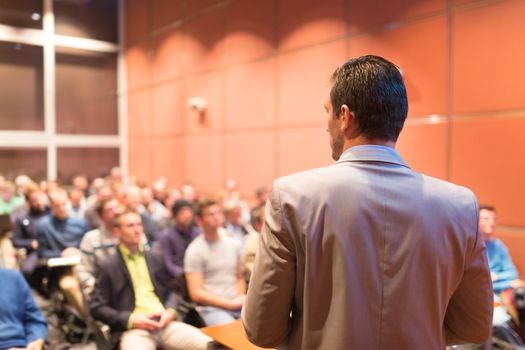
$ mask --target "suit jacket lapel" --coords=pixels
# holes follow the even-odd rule
[[[118,264],[117,264],[120,268],[122,273],[125,278],[127,283],[133,294],[134,296],[134,290],[132,280],[127,267],[124,259],[119,249],[117,247],[117,254]]]

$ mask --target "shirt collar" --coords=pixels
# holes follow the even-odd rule
[[[348,162],[363,161],[368,161],[383,162],[395,164],[403,166],[409,168],[400,155],[396,150],[392,148],[387,146],[375,145],[361,145],[357,146],[351,147],[344,151],[336,163]]]
[[[127,258],[132,259],[137,256],[143,256],[144,254],[144,247],[141,245],[139,245],[139,248],[137,252],[138,253],[132,254],[130,251],[125,245],[121,244],[119,244],[118,247],[119,250],[123,256],[123,257]]]

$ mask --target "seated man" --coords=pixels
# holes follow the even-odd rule
[[[101,226],[86,233],[82,239],[80,245],[80,250],[82,254],[80,264],[76,266],[76,272],[82,289],[85,295],[89,296],[93,289],[95,282],[95,272],[96,262],[101,260],[110,255],[115,253],[118,242],[118,238],[114,235],[113,228],[113,223],[115,216],[120,209],[119,203],[116,199],[110,198],[97,203],[95,208],[101,220]]]
[[[191,203],[185,200],[177,200],[172,207],[172,216],[173,224],[162,232],[159,242],[159,247],[168,271],[173,278],[178,278],[182,276],[184,272],[184,258],[188,245],[200,234],[200,229],[193,224],[194,215]]]
[[[145,235],[150,246],[153,246],[155,242],[159,237],[159,231],[157,223],[153,220],[142,204],[141,201],[141,189],[137,186],[131,186],[126,189],[125,196],[125,205],[132,210],[136,211],[140,214],[144,229]]]
[[[186,252],[184,263],[185,274],[189,293],[192,300],[200,304],[198,308],[207,325],[217,325],[231,322],[240,317],[240,310],[245,301],[246,285],[242,275],[240,260],[240,252],[237,244],[233,239],[218,233],[222,223],[222,214],[220,206],[214,200],[206,200],[199,203],[196,212],[197,223],[201,226],[202,232],[189,246]]]
[[[36,226],[39,219],[48,213],[48,209],[46,205],[46,197],[44,192],[35,186],[29,189],[25,196],[26,198],[27,208],[20,212],[18,216],[14,219],[13,230],[13,245],[17,248],[26,248],[26,254],[29,255],[36,251],[38,244]]]
[[[109,325],[111,329],[111,344],[113,348],[120,341],[120,349],[149,349],[153,350],[160,346],[165,349],[207,349],[208,344],[213,340],[202,333],[196,328],[181,322],[173,321],[176,317],[175,308],[175,295],[170,290],[170,279],[165,269],[161,256],[151,251],[145,251],[142,244],[143,228],[140,215],[133,211],[127,210],[116,217],[114,232],[119,239],[118,251],[101,262],[98,271],[94,290],[89,303],[90,308],[93,318]]]
[[[59,187],[49,193],[49,198],[51,209],[51,213],[41,218],[37,225],[38,245],[38,253],[40,258],[49,258],[64,257],[74,255],[81,255],[80,250],[78,248],[81,240],[87,230],[87,224],[83,219],[73,218],[69,217],[66,205],[68,200],[67,192]],[[58,284],[60,288],[64,293],[68,300],[75,308],[79,313],[82,318],[85,314],[85,310],[79,284],[76,278],[70,269],[63,270],[63,268],[50,270],[48,277],[50,281],[49,283],[52,287]]]
[[[87,207],[83,218],[87,221],[89,227],[94,228],[98,228],[101,224],[101,219],[99,215],[96,210],[97,204],[104,200],[114,198],[114,194],[110,186],[106,185],[103,179],[98,178],[93,181],[93,185],[95,193],[87,199]]]
[[[492,235],[494,231],[496,220],[496,212],[494,207],[489,205],[481,205],[479,215],[479,230],[483,235],[485,242],[488,259],[493,285],[494,293],[498,294],[507,289],[519,286],[518,274],[506,247],[501,240],[493,238]]]
[[[38,249],[37,222],[44,216],[48,214],[47,199],[44,192],[34,185],[30,187],[26,193],[26,201],[27,207],[20,211],[19,215],[15,219],[13,225],[13,235],[12,239],[14,247],[25,250],[26,258],[20,262],[20,268],[31,286],[43,294],[44,290],[42,284],[42,280],[45,270],[41,268],[37,268],[38,258],[37,247]]]
[[[69,193],[69,200],[66,205],[68,212],[68,216],[77,218],[84,219],[85,214],[87,207],[87,201],[83,190],[76,188],[72,188]]]
[[[22,275],[15,271],[0,268],[0,349],[23,348],[30,350],[41,350],[47,335],[47,323],[41,312],[34,301],[29,287]]]
[[[143,187],[141,190],[141,200],[146,214],[158,225],[159,230],[166,228],[169,223],[169,219],[170,215],[169,210],[160,202],[156,200],[153,196],[153,190],[149,187]]]
[[[479,215],[479,229],[484,238],[490,271],[493,284],[493,289],[497,299],[501,300],[514,322],[518,325],[525,320],[525,310],[522,305],[516,303],[515,292],[519,291],[523,293],[524,282],[520,280],[517,270],[513,263],[507,248],[501,240],[491,237],[494,231],[496,220],[496,212],[494,207],[489,205],[481,205]],[[509,323],[501,316],[501,311],[498,316],[495,309],[493,321],[493,326],[498,326]]]
[[[236,239],[241,250],[243,250],[245,242],[247,237],[251,232],[255,232],[255,229],[249,224],[243,224],[241,216],[242,212],[241,202],[236,199],[230,199],[225,201],[223,206],[224,214],[224,226],[227,230],[233,234],[232,236]]]
[[[38,252],[40,257],[47,258],[51,258],[63,256],[66,250],[72,253],[74,252],[80,254],[78,250],[80,242],[88,227],[85,220],[76,218],[69,217],[66,205],[68,200],[67,192],[62,189],[58,189],[49,193],[49,198],[51,209],[51,213],[43,217],[37,224],[38,246]]]

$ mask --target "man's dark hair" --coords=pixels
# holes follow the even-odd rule
[[[36,184],[30,184],[27,188],[24,194],[24,195],[26,202],[29,202],[31,195],[37,192],[45,193],[44,191],[39,188]]]
[[[200,201],[197,204],[195,211],[195,215],[200,218],[202,218],[205,209],[211,206],[219,204],[214,200],[212,199],[204,199]]]
[[[113,198],[108,198],[100,201],[97,201],[95,204],[95,210],[99,216],[102,216],[102,214],[104,210],[107,203],[116,200]]]
[[[193,206],[189,201],[182,199],[178,199],[180,200],[176,200],[172,206],[171,210],[172,216],[174,219],[176,217],[179,211],[186,207],[190,208],[193,212]]]
[[[408,112],[408,104],[405,86],[399,68],[390,62],[381,57],[370,55],[349,60],[341,66],[336,69],[331,78],[332,86],[330,98],[334,113],[338,118],[343,104],[347,105],[350,111],[354,112],[357,122],[359,132],[366,137],[392,141],[396,141],[403,126]]]
[[[493,205],[487,204],[480,204],[479,209],[480,210],[486,210],[495,212],[495,207]]]

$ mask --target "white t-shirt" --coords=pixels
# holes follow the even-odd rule
[[[185,272],[203,272],[204,284],[203,289],[215,295],[230,299],[235,298],[238,294],[236,283],[237,281],[237,269],[240,263],[240,254],[239,249],[235,241],[229,237],[221,236],[216,242],[210,242],[205,239],[203,234],[200,234],[188,247],[185,254],[184,263],[184,268]]]

